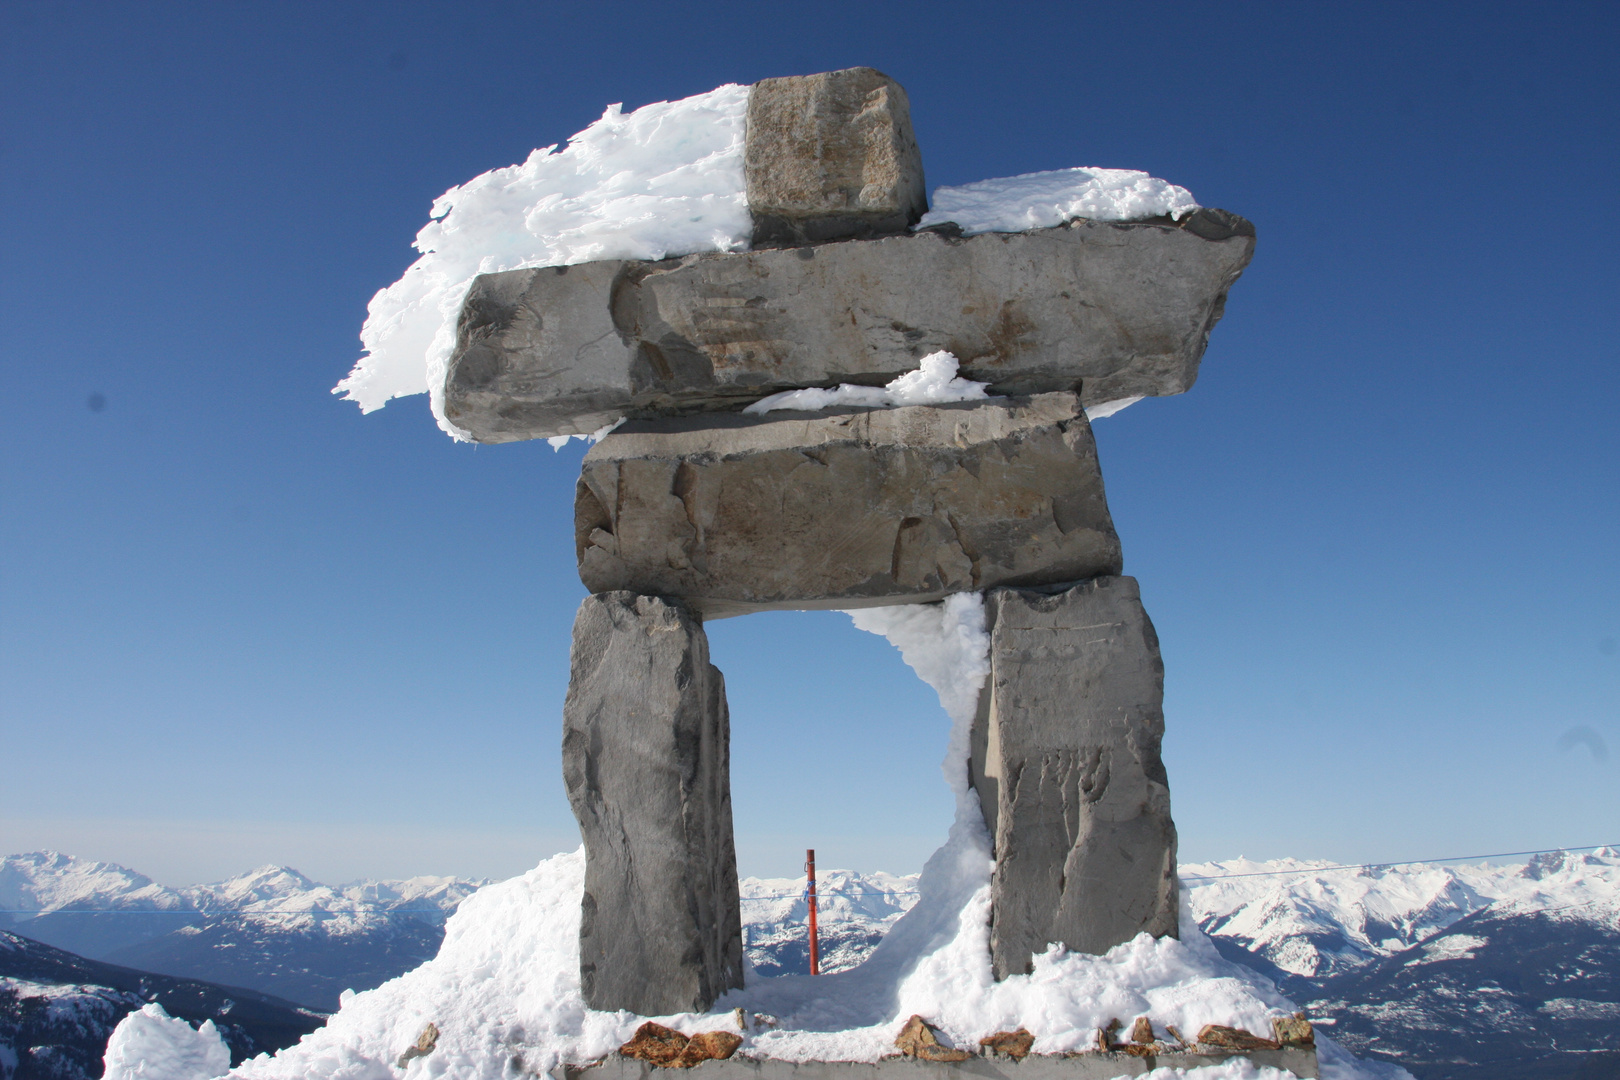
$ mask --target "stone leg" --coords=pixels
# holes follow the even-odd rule
[[[1033,956],[1057,941],[1072,950],[1099,954],[1146,931],[1156,936],[1177,936],[1176,836],[1161,753],[1163,669],[1156,634],[1141,604],[1135,579],[1105,575],[1060,591],[1002,588],[987,592],[992,668],[973,735],[973,775],[995,842],[991,949],[996,978],[1029,972]]]
[[[722,673],[709,663],[707,638],[700,621],[677,602],[625,591],[590,596],[580,607],[573,632],[570,684],[564,709],[563,769],[568,795],[581,828],[587,859],[581,928],[581,974],[584,999],[591,1008],[654,1015],[706,1010],[724,991],[742,985],[742,943],[729,785],[729,724]]]

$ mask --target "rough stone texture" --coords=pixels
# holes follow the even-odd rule
[[[618,1053],[622,1057],[639,1059],[655,1066],[674,1068],[693,1068],[705,1061],[729,1059],[742,1044],[742,1036],[726,1031],[700,1032],[689,1037],[679,1031],[647,1020],[636,1031],[632,1039],[620,1046]]]
[[[1292,1016],[1272,1018],[1274,1041],[1284,1046],[1314,1047],[1314,1030],[1312,1025],[1303,1013],[1297,1013]]]
[[[576,495],[575,530],[581,580],[592,593],[618,589],[682,598],[709,618],[782,608],[844,608],[936,600],[949,593],[1008,584],[1044,584],[1118,572],[1121,556],[1106,501],[1091,431],[1075,394],[1063,393],[1035,397],[837,413],[724,414],[626,424],[587,453]]]
[[[992,897],[992,963],[997,978],[1029,971],[1032,955],[1059,941],[1072,950],[1099,954],[1145,930],[1158,937],[1177,934],[1176,838],[1161,755],[1163,670],[1156,634],[1141,605],[1137,583],[1130,577],[1100,577],[1059,592],[997,588],[985,596],[991,626],[991,671],[972,739],[973,775],[993,831],[996,857]]]
[[[1277,1050],[1282,1048],[1279,1042],[1258,1036],[1246,1030],[1223,1025],[1207,1024],[1200,1029],[1196,1038],[1196,1042],[1200,1050],[1211,1049],[1235,1052],[1257,1050]]]
[[[1033,1047],[1034,1037],[1026,1028],[1021,1027],[1015,1031],[999,1031],[978,1041],[984,1055],[992,1057],[1002,1055],[1021,1061],[1027,1057]]]
[[[585,599],[574,624],[569,688],[564,708],[563,768],[568,795],[581,827],[587,858],[580,938],[582,991],[590,1008],[656,1015],[706,1010],[723,991],[742,985],[742,945],[729,785],[729,726],[722,673],[709,663],[707,639],[699,621],[681,606],[658,597],[613,593]]]
[[[940,1043],[937,1029],[921,1016],[913,1013],[894,1040],[894,1044],[904,1055],[932,1062],[959,1062],[968,1060],[972,1055],[963,1050],[946,1046]]]
[[[636,1058],[657,1066],[672,1066],[681,1055],[690,1040],[683,1033],[652,1021],[646,1021],[638,1027],[631,1039],[620,1046],[618,1053],[623,1057]]]
[[[765,79],[753,85],[749,93],[745,150],[747,198],[754,221],[754,246],[812,242],[904,232],[928,210],[921,156],[911,125],[907,95],[897,82],[872,68],[859,67],[807,76]]]
[[[698,255],[660,262],[610,262],[505,272],[476,278],[465,304],[446,383],[446,417],[478,441],[493,443],[593,431],[623,414],[642,416],[730,409],[782,390],[849,382],[879,385],[917,366],[922,355],[947,348],[962,361],[962,374],[1006,395],[1078,390],[1087,406],[1128,397],[1177,394],[1193,385],[1210,330],[1223,313],[1226,293],[1253,254],[1253,228],[1241,218],[1206,209],[1176,223],[1105,224],[1087,221],[1022,233],[953,237],[939,231],[805,247]]]
[[[631,375],[634,350],[616,331],[610,310],[613,291],[627,262],[605,261],[570,266],[529,269],[478,276],[470,288],[458,320],[457,343],[446,380],[446,417],[480,441],[494,443],[545,436],[591,433],[623,416],[634,397]]]

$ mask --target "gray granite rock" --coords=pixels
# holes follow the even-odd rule
[[[1099,954],[1145,931],[1156,936],[1178,935],[1176,836],[1161,753],[1163,668],[1153,627],[1141,605],[1137,583],[1131,577],[1100,577],[1060,591],[997,588],[986,593],[991,670],[972,738],[973,779],[996,841],[992,901],[992,963],[997,978],[1030,971],[1031,957],[1056,941],[1075,951]]]
[[[700,622],[681,605],[657,597],[612,593],[586,598],[574,625],[569,688],[564,709],[563,767],[567,791],[584,839],[587,860],[580,935],[582,990],[590,1008],[656,1015],[705,1010],[726,990],[742,985],[742,945],[729,783],[729,724],[722,673],[709,663],[707,639]]]
[[[754,222],[754,247],[899,233],[916,223],[928,209],[921,156],[910,121],[908,97],[898,83],[872,68],[859,67],[805,76],[765,79],[751,86],[748,102],[745,153],[747,199]]]
[[[496,443],[553,435],[589,434],[621,418],[632,398],[630,377],[633,352],[615,328],[611,313],[613,290],[627,264],[618,260],[531,269],[478,276],[469,290],[458,319],[457,344],[446,380],[446,416],[456,425],[470,429],[478,441]]]
[[[1127,397],[1177,394],[1192,386],[1210,332],[1254,247],[1253,229],[1242,218],[1203,210],[1179,223],[1107,224],[1085,221],[1029,232],[956,238],[939,231],[792,248],[697,255],[660,262],[608,262],[479,276],[469,292],[446,382],[445,416],[477,441],[494,443],[592,431],[621,415],[649,416],[732,409],[776,391],[846,382],[879,385],[917,367],[921,356],[946,348],[960,359],[964,377],[989,383],[994,394],[1023,394],[1077,390],[1088,407]]]
[[[576,495],[575,524],[580,578],[593,593],[619,589],[681,598],[710,618],[768,609],[846,608],[937,600],[946,594],[1007,584],[1035,585],[1119,572],[1121,554],[1107,506],[1091,431],[1076,394],[1060,393],[1021,398],[835,413],[722,414],[626,424],[587,453]]]

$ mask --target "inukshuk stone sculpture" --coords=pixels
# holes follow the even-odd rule
[[[1099,953],[1140,933],[1177,933],[1176,838],[1162,758],[1162,667],[1155,633],[1122,563],[1085,408],[1189,389],[1229,288],[1252,256],[1253,227],[1218,209],[1128,224],[1077,219],[1053,228],[963,236],[959,227],[910,231],[926,209],[921,162],[903,89],[879,72],[862,68],[759,82],[750,92],[745,157],[755,242],[751,251],[519,270],[478,277],[466,298],[445,386],[445,416],[480,442],[586,433],[630,416],[586,455],[574,508],[579,571],[591,593],[576,618],[564,738],[564,774],[588,853],[581,936],[582,985],[589,1006],[653,1015],[703,1009],[742,980],[740,921],[729,793],[728,723],[722,675],[710,664],[702,620],[760,611],[925,603],[968,589],[985,592],[992,664],[972,735],[971,775],[994,839],[992,961],[997,978],[1024,971],[1049,943]],[[745,415],[741,408],[776,391],[849,384],[881,385],[944,349],[994,397],[948,404]]]

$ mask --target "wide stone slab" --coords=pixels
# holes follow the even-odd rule
[[[680,605],[655,597],[615,593],[585,599],[574,625],[569,688],[564,708],[563,769],[568,796],[581,827],[587,859],[580,934],[582,991],[590,1008],[653,1015],[706,1010],[722,992],[742,985],[742,941],[729,783],[729,724],[722,674],[709,663],[707,639],[700,622]]]
[[[1203,209],[1178,223],[1107,224],[1081,220],[1045,230],[954,237],[939,231],[791,248],[697,255],[659,262],[619,261],[505,272],[477,277],[465,302],[446,382],[446,417],[476,440],[491,443],[593,431],[618,418],[733,409],[777,391],[848,382],[879,385],[917,367],[921,357],[945,348],[961,360],[961,374],[1005,395],[1077,390],[1087,406],[1130,397],[1177,394],[1193,385],[1210,330],[1223,313],[1226,294],[1253,254],[1254,236],[1248,221]]]
[[[1300,1078],[1320,1077],[1317,1053],[1313,1048],[1288,1047],[1281,1049],[1228,1054],[1185,1052],[1140,1056],[1114,1052],[1065,1055],[1031,1055],[1020,1061],[1003,1058],[974,1056],[963,1062],[940,1063],[895,1056],[872,1062],[828,1061],[795,1062],[742,1056],[702,1062],[691,1073],[706,1080],[970,1080],[1113,1080],[1120,1077],[1144,1076],[1158,1069],[1189,1069],[1221,1065],[1235,1059],[1246,1059],[1256,1066],[1285,1070]],[[651,1080],[663,1071],[640,1060],[612,1055],[600,1062],[587,1065],[561,1064],[549,1074],[556,1080]]]
[[[912,127],[907,96],[898,83],[872,68],[860,67],[811,75],[761,80],[749,89],[745,146],[746,196],[754,222],[753,246],[803,243],[904,232],[928,210],[921,155]]]
[[[1031,585],[1118,573],[1122,553],[1107,507],[1093,439],[1077,394],[1059,393],[1020,398],[835,413],[722,414],[626,424],[587,453],[576,492],[575,529],[580,578],[590,591],[623,590],[681,598],[710,618],[771,609],[849,608],[936,600],[951,593],[1009,584]]]
[[[1155,631],[1141,604],[1137,582],[1131,577],[1100,577],[1065,590],[992,589],[986,595],[991,671],[972,735],[972,776],[995,839],[991,940],[993,970],[998,978],[1031,971],[1031,957],[1057,942],[1074,951],[1100,954],[1143,933],[1178,936],[1176,838],[1161,751],[1163,732],[1163,668]]]

